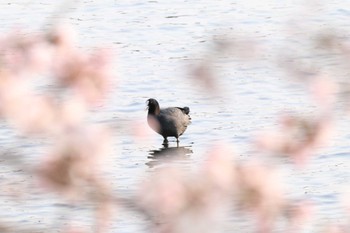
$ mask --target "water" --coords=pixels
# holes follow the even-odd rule
[[[308,42],[303,40],[317,30],[339,28],[348,39],[349,4],[342,1],[325,2],[283,1],[268,0],[259,3],[254,1],[179,1],[150,1],[132,0],[106,1],[82,1],[68,5],[69,13],[61,15],[54,15],[61,6],[61,2],[48,2],[16,1],[0,3],[0,13],[3,19],[0,23],[0,32],[5,33],[15,27],[40,30],[51,25],[55,19],[72,24],[79,34],[79,46],[89,49],[94,46],[105,46],[114,50],[117,58],[115,64],[116,87],[111,91],[108,104],[92,116],[93,121],[109,124],[114,128],[114,154],[110,160],[111,169],[107,173],[114,190],[123,190],[124,194],[133,193],[137,186],[150,172],[162,162],[162,138],[147,128],[146,121],[145,101],[149,98],[156,98],[162,106],[190,106],[192,123],[180,140],[182,158],[174,162],[185,167],[196,167],[202,162],[210,146],[222,141],[233,145],[239,160],[261,159],[254,151],[252,141],[256,133],[276,124],[276,114],[288,109],[313,114],[317,109],[303,88],[288,77],[278,63],[280,55],[297,54],[298,58],[308,61],[314,59],[334,67],[334,60],[315,54],[308,54]],[[347,145],[349,137],[347,118],[338,116],[337,133],[329,148],[322,150],[305,170],[294,169],[287,161],[282,161],[282,172],[290,197],[309,198],[317,204],[317,219],[337,222],[343,213],[338,202],[344,190],[349,184],[349,149]],[[190,78],[190,69],[212,54],[214,45],[213,38],[224,36],[231,38],[249,38],[257,48],[256,60],[243,60],[230,54],[220,54],[214,58],[218,77],[219,93],[199,87],[198,80]],[[36,198],[35,194],[20,194],[29,197],[18,204],[9,197],[1,197],[2,209],[0,216],[3,221],[18,222],[24,226],[44,226],[53,222],[46,214],[56,210],[61,201],[54,195],[46,194],[44,199]],[[113,232],[142,232],[145,228],[143,219],[133,213],[121,212],[113,226]],[[28,163],[35,164],[40,153],[40,142],[22,140],[19,146],[29,154]],[[17,177],[17,170],[2,166],[1,177],[15,177],[13,187],[24,186],[31,182],[31,178]],[[7,147],[18,143],[17,137],[8,132],[1,136],[1,144]],[[129,135],[137,130],[135,125],[146,129],[147,138]],[[89,222],[89,215],[74,217],[78,221]],[[170,141],[170,148],[176,144]]]

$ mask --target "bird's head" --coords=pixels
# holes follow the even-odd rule
[[[148,111],[149,114],[158,115],[160,113],[160,109],[158,101],[152,98],[151,98],[146,101],[147,105]]]

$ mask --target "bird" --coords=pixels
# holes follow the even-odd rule
[[[170,107],[161,109],[159,104],[156,99],[151,98],[147,100],[148,113],[147,118],[148,124],[154,131],[163,136],[164,140],[163,145],[168,145],[168,137],[175,137],[178,145],[179,143],[179,137],[184,133],[188,126],[191,122],[191,118],[189,114],[190,110],[189,107]]]

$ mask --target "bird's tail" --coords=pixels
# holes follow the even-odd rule
[[[190,111],[189,107],[185,107],[181,108],[178,108],[182,110],[181,111],[188,115]]]

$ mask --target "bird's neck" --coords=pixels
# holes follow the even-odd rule
[[[160,110],[159,106],[150,106],[148,112],[148,114],[153,115],[159,115],[160,111]]]

